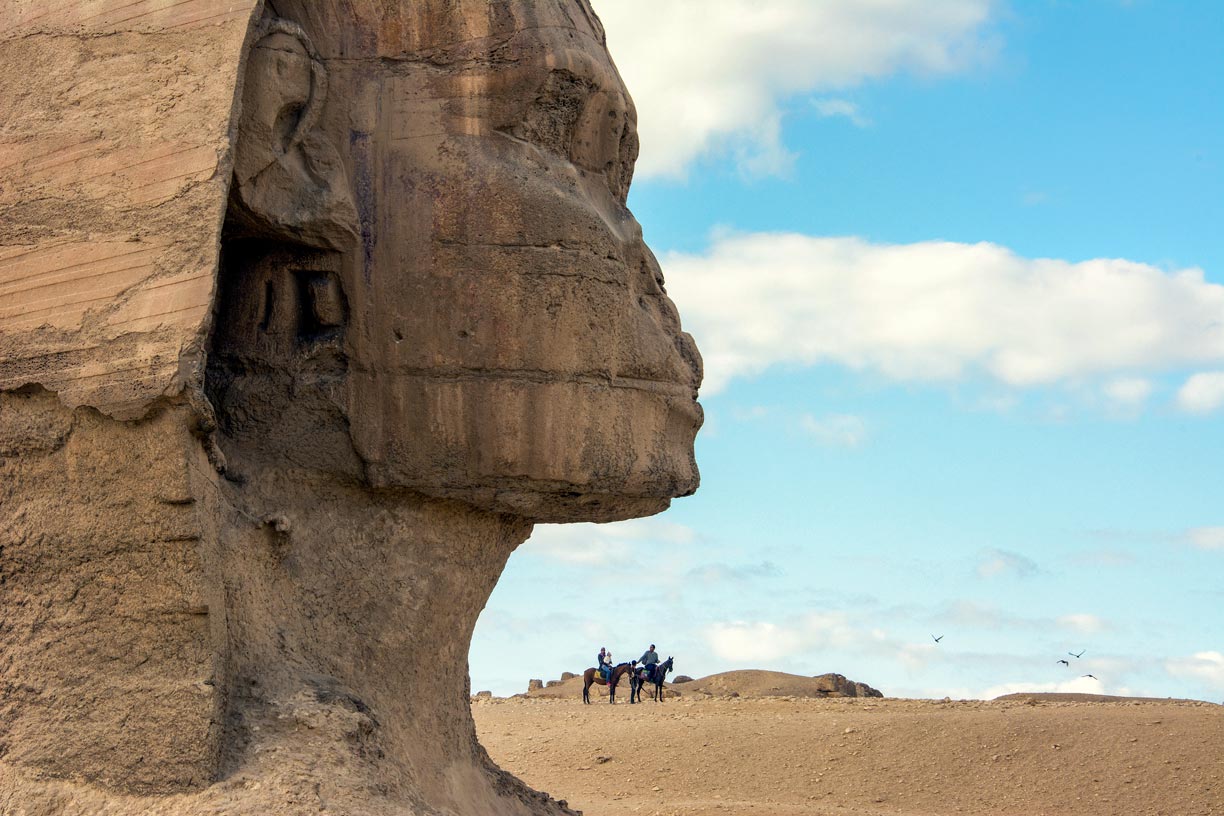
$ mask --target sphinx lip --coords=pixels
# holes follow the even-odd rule
[[[412,367],[366,368],[355,365],[354,370],[359,373],[370,373],[444,382],[458,382],[507,381],[543,385],[565,385],[576,384],[597,387],[638,390],[696,401],[698,392],[692,382],[621,376],[603,373],[574,373],[529,369],[499,369],[444,366],[426,368]]]

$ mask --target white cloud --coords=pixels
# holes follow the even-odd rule
[[[1202,550],[1224,550],[1224,527],[1201,527],[1188,530],[1185,535],[1192,546]]]
[[[716,657],[738,664],[749,664],[782,660],[820,649],[842,648],[860,644],[865,640],[878,641],[885,637],[882,632],[863,629],[852,624],[842,612],[814,613],[784,624],[740,621],[714,624],[707,627],[704,634],[710,649]]]
[[[1142,405],[1152,393],[1153,385],[1149,380],[1137,377],[1124,377],[1114,379],[1104,385],[1103,391],[1108,398],[1121,407],[1126,408],[1136,408]]]
[[[857,104],[844,99],[832,98],[821,98],[812,101],[813,108],[823,117],[829,118],[838,117],[843,117],[849,120],[857,127],[866,127],[870,125],[870,121],[860,110]]]
[[[1194,373],[1177,392],[1177,403],[1179,408],[1187,413],[1204,414],[1213,412],[1224,405],[1224,372],[1216,372]]]
[[[1034,561],[1020,554],[1003,550],[993,549],[985,552],[976,569],[979,576],[983,578],[993,578],[1001,576],[1030,577],[1040,571]]]
[[[1168,672],[1177,677],[1193,679],[1203,682],[1216,689],[1224,690],[1224,653],[1216,651],[1199,652],[1188,658],[1173,659],[1166,662],[1165,667]]]
[[[805,413],[799,420],[800,428],[822,445],[834,447],[856,448],[864,442],[867,436],[867,428],[863,419],[853,415],[836,414],[820,417]]]
[[[775,172],[786,167],[791,157],[780,138],[783,100],[799,95],[842,90],[902,72],[930,75],[949,74],[981,64],[997,47],[986,28],[995,0],[894,0],[866,3],[861,0],[717,0],[593,0],[607,31],[609,48],[637,104],[642,148],[638,176],[683,176],[691,161],[712,149],[730,149],[749,172]]]
[[[1108,628],[1107,621],[1095,615],[1084,613],[1076,613],[1060,616],[1056,621],[1059,626],[1068,629],[1085,634],[1093,634],[1101,632]]]
[[[1113,378],[1115,392],[1136,398],[1141,390],[1136,373],[1224,361],[1224,286],[1206,282],[1199,268],[1167,272],[1153,266],[1119,259],[1097,259],[1080,262],[1023,258],[999,245],[932,242],[903,245],[874,244],[858,238],[758,233],[720,235],[704,254],[670,253],[663,258],[670,292],[702,350],[706,365],[705,394],[716,393],[735,377],[753,375],[775,365],[833,363],[901,380],[948,381],[979,372],[1011,388],[1099,378]]]
[[[931,663],[940,661],[944,659],[943,654],[934,643],[922,643],[914,644],[901,644],[896,651],[896,659],[905,669],[912,672],[925,670]]]
[[[1122,688],[1106,691],[1105,685],[1098,679],[1090,677],[1079,677],[1065,682],[1040,683],[1014,682],[996,685],[986,689],[975,697],[988,700],[1004,695],[1016,693],[1054,693],[1113,694],[1126,695],[1129,690]]]
[[[604,524],[583,523],[577,524],[537,524],[529,540],[519,547],[518,553],[573,564],[599,565],[625,560],[628,551],[646,542],[652,542],[673,545],[692,543],[696,538],[692,528],[652,518]]]

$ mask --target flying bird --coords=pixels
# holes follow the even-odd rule
[[[1068,654],[1077,658],[1080,658],[1086,652],[1086,648],[1082,651],[1078,653],[1068,652]]]
[[[942,635],[937,637],[932,634],[932,637],[935,642],[938,643],[942,640],[944,636]]]
[[[1093,675],[1091,674],[1088,674],[1081,676],[1085,678],[1098,679]]]
[[[1064,659],[1061,659],[1056,662],[1058,663],[1069,667],[1069,661],[1068,661]]]

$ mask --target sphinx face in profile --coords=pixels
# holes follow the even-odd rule
[[[662,274],[625,202],[637,149],[634,109],[585,0],[384,3],[379,0],[282,0],[255,39],[247,69],[223,262],[222,292],[208,381],[233,458],[247,448],[302,466],[359,477],[375,489],[404,489],[540,521],[610,520],[652,514],[698,486],[692,443],[700,423],[700,358],[664,288]]]

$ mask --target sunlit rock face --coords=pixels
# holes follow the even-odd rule
[[[467,654],[473,625],[510,554],[538,521],[603,521],[652,514],[695,489],[700,358],[664,291],[659,269],[625,203],[637,150],[633,110],[587,0],[278,0],[271,2],[108,0],[52,5],[0,0],[0,100],[10,112],[0,138],[0,414],[0,801],[26,814],[163,813],[560,813],[566,808],[495,768],[476,741],[468,706]]]

